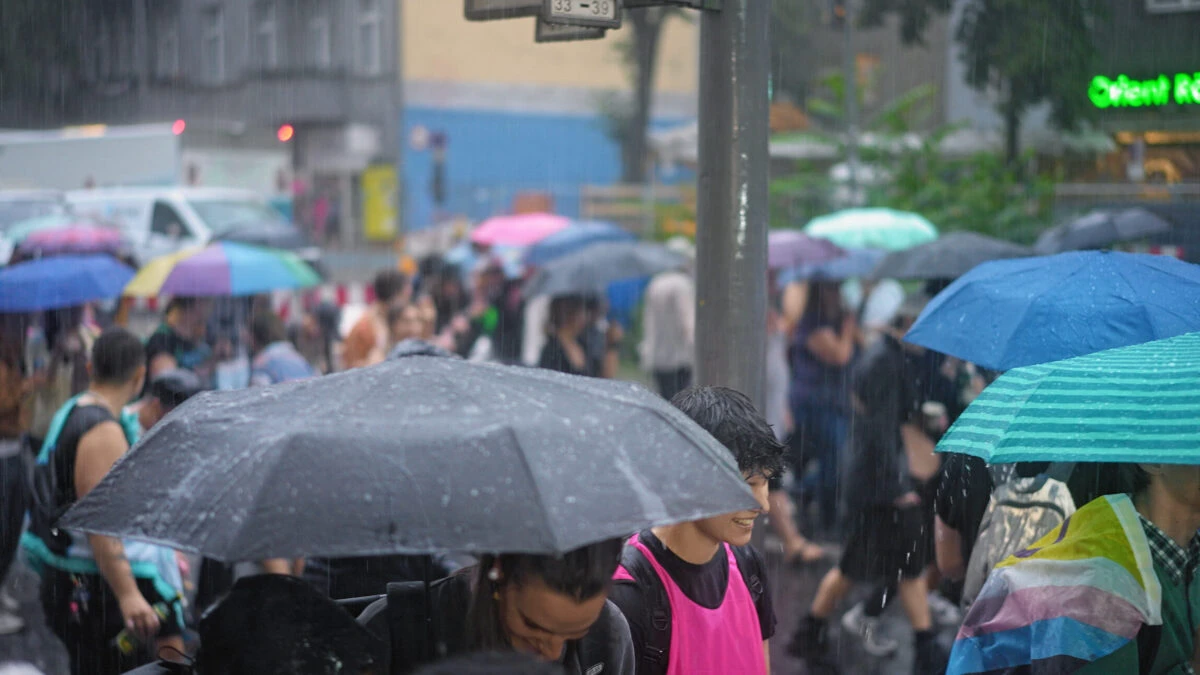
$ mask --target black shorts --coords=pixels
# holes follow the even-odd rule
[[[48,627],[63,641],[68,651],[72,675],[116,675],[153,661],[152,644],[127,655],[122,653],[115,645],[115,638],[125,627],[118,602],[107,583],[101,576],[94,574],[74,574],[47,568],[41,584],[41,601]],[[179,603],[170,601],[160,595],[151,581],[138,578],[136,583],[146,601],[153,606],[160,603],[168,607],[170,614],[165,620],[161,620],[158,639],[182,634]],[[77,615],[71,607],[78,595],[76,588],[77,582],[87,592],[86,608],[79,605]]]
[[[844,552],[838,566],[842,573],[852,581],[890,583],[898,580],[915,578],[921,574],[929,561],[929,540],[932,534],[927,525],[926,506],[917,506],[901,509],[891,506],[872,506],[851,515]]]

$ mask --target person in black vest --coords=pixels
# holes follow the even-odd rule
[[[421,583],[389,584],[388,597],[375,602],[363,612],[358,621],[379,636],[391,637],[391,673],[405,673],[432,661],[482,651],[524,652],[563,666],[567,675],[583,675],[602,672],[606,675],[634,675],[634,653],[627,623],[618,609],[607,598],[623,544],[622,539],[612,539],[585,546],[561,556],[520,554],[482,555],[477,566],[467,567],[426,587]]]

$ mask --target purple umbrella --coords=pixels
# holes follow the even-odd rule
[[[845,250],[825,239],[811,237],[797,230],[771,230],[768,237],[768,264],[771,269],[781,269],[797,267],[801,265],[821,263],[846,256]]]

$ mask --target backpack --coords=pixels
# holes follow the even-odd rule
[[[649,616],[646,625],[650,626],[650,633],[646,635],[637,666],[637,672],[665,672],[668,665],[672,623],[670,603],[665,586],[650,562],[636,546],[627,545],[622,554],[621,565],[645,591]],[[757,605],[765,593],[765,585],[749,555],[749,547],[732,547],[733,554],[753,601]]]
[[[1051,465],[1048,471],[1033,477],[1021,478],[1003,470],[993,470],[994,489],[982,519],[979,531],[967,568],[962,596],[962,608],[968,609],[980,592],[988,576],[996,564],[1031,545],[1044,535],[1058,527],[1075,511],[1075,504],[1065,480],[1071,465]]]

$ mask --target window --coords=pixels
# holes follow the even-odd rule
[[[254,3],[251,42],[256,65],[265,70],[274,69],[278,64],[278,39],[276,5],[275,0],[259,0]]]
[[[382,21],[379,0],[358,0],[357,4],[358,12],[358,18],[356,40],[356,59],[358,70],[364,74],[378,74],[381,69],[381,35]]]
[[[1147,10],[1152,13],[1165,13],[1195,11],[1200,11],[1200,0],[1147,0]]]
[[[204,11],[201,37],[202,41],[203,71],[205,78],[211,83],[219,83],[224,80],[225,72],[224,50],[225,46],[224,23],[223,11],[221,7],[212,7]]]
[[[172,78],[179,75],[179,42],[178,19],[176,15],[163,15],[158,18],[155,28],[155,75],[160,78]]]
[[[184,235],[182,220],[173,208],[161,202],[156,202],[153,210],[151,226],[151,232],[172,239],[181,239]]]
[[[318,8],[308,20],[309,65],[318,69],[329,69],[332,65],[332,54],[331,33],[329,17],[324,8]]]

